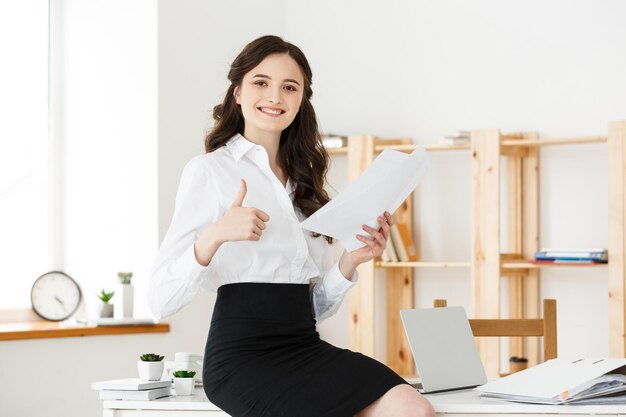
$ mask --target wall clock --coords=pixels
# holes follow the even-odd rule
[[[59,271],[50,271],[37,278],[33,284],[31,290],[31,301],[32,307],[36,314],[44,319],[54,321],[60,321],[68,318],[76,311],[80,303],[82,296],[80,288],[76,281],[66,274]]]

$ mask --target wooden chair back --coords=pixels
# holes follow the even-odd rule
[[[552,299],[545,299],[543,302],[543,309],[544,317],[535,319],[468,319],[474,336],[479,337],[489,337],[493,336],[508,337],[542,336],[544,339],[544,361],[557,358],[557,319],[556,300]],[[434,307],[446,307],[448,302],[444,299],[436,299],[434,302]]]

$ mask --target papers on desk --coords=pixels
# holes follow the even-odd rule
[[[500,379],[495,380],[476,388],[485,397],[521,402],[544,404],[605,404],[626,403],[626,359],[581,359],[577,360],[555,359],[543,363]]]
[[[429,162],[425,151],[422,147],[418,147],[410,154],[388,149],[384,150],[364,172],[342,192],[300,224],[302,228],[338,239],[348,252],[366,246],[354,236],[358,234],[367,235],[360,225],[365,224],[376,229],[381,228],[376,219],[386,211],[393,213],[417,186],[428,170]]]

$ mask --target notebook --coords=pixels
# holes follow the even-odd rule
[[[487,379],[465,311],[462,307],[447,307],[422,309],[400,310],[401,318],[422,384],[411,384],[422,393],[431,393],[459,389],[472,388],[486,383]]]
[[[151,400],[172,395],[171,394],[171,387],[165,387],[159,388],[138,391],[116,390],[99,390],[99,398],[103,400],[133,400],[137,401],[146,400]]]
[[[91,386],[93,390],[116,390],[133,391],[144,390],[167,387],[172,387],[172,382],[170,379],[153,381],[142,380],[138,378],[125,378],[121,379],[103,381],[93,382]]]

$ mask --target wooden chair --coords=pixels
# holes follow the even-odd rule
[[[468,319],[474,336],[479,337],[489,337],[493,336],[506,337],[544,336],[544,361],[557,358],[557,319],[556,300],[552,299],[545,299],[543,302],[543,311],[544,317],[535,319]],[[448,302],[444,299],[436,299],[434,302],[434,307],[446,307]]]

